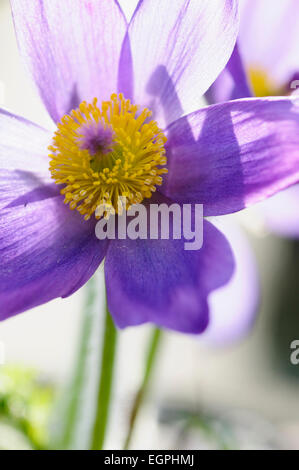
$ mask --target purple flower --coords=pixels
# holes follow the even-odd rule
[[[149,322],[183,332],[200,333],[207,327],[209,319],[208,297],[211,292],[227,283],[233,273],[234,263],[231,250],[225,237],[209,221],[204,221],[204,245],[200,251],[184,251],[184,240],[121,240],[99,241],[95,236],[94,209],[104,198],[113,204],[116,192],[127,195],[131,201],[204,203],[205,216],[216,216],[238,211],[273,194],[297,181],[299,176],[299,113],[296,101],[290,98],[242,100],[200,109],[201,96],[209,88],[226,64],[234,47],[238,29],[237,1],[231,0],[177,0],[170,3],[157,0],[141,0],[128,28],[116,0],[76,0],[11,0],[12,8],[19,45],[48,111],[58,126],[55,135],[2,109],[0,116],[1,214],[0,316],[4,319],[57,297],[65,297],[76,291],[90,278],[104,258],[108,306],[118,326],[123,327]],[[153,112],[154,120],[150,116],[146,108]],[[51,153],[49,170],[48,145]]]
[[[210,322],[203,336],[200,337],[202,342],[215,348],[230,345],[234,342],[242,340],[252,329],[254,325],[260,301],[260,291],[258,270],[255,257],[253,253],[251,245],[239,225],[235,223],[234,216],[219,217],[214,222],[219,230],[223,233],[230,243],[232,248],[235,260],[235,267],[233,275],[228,283],[212,293],[209,298],[210,312]]]
[[[242,0],[240,29],[238,37],[238,44],[235,48],[232,56],[225,69],[207,93],[208,102],[213,103],[252,96],[268,96],[289,95],[299,87],[299,55],[298,51],[299,35],[299,4],[297,0],[286,0],[282,2],[274,2],[270,0]],[[288,190],[281,192],[263,203],[259,208],[267,226],[277,234],[289,237],[299,237],[299,217],[298,213],[299,195],[299,186],[296,185]]]
[[[241,55],[248,71],[250,79],[255,95],[259,96],[282,95],[290,94],[293,90],[290,86],[292,81],[299,77],[299,61],[298,44],[299,34],[298,30],[299,14],[299,6],[297,0],[286,0],[282,2],[271,2],[271,0],[246,0],[242,3],[240,33],[238,39]]]

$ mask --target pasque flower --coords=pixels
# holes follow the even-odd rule
[[[115,195],[126,195],[130,202],[203,203],[206,216],[216,216],[238,211],[296,182],[299,177],[299,114],[296,101],[290,98],[239,100],[200,109],[201,98],[225,66],[233,50],[238,30],[237,1],[231,0],[177,0],[170,2],[155,0],[140,1],[128,28],[117,1],[111,0],[11,0],[12,9],[19,45],[48,111],[57,126],[55,134],[4,110],[0,113],[1,213],[0,316],[4,319],[59,296],[65,297],[76,291],[90,278],[104,258],[108,307],[119,327],[150,322],[183,332],[200,333],[206,328],[209,318],[208,297],[211,292],[226,283],[232,275],[234,262],[228,241],[210,222],[204,220],[204,245],[200,251],[184,251],[184,240],[120,240],[100,241],[95,236],[95,211],[98,204],[105,200],[115,205]]]
[[[240,2],[241,10],[241,19],[237,45],[232,56],[225,69],[209,90],[207,96],[211,103],[252,96],[285,96],[289,95],[299,88],[299,55],[298,51],[299,37],[299,4],[297,0],[286,0],[282,2],[274,2],[270,0],[245,0]],[[299,217],[298,213],[299,195],[299,185],[295,185],[266,201],[259,207],[267,227],[280,235],[299,238]]]

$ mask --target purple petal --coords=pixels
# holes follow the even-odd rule
[[[119,240],[110,242],[105,263],[106,284],[109,309],[113,316],[116,323],[120,328],[150,322],[165,328],[187,333],[199,334],[207,327],[209,316],[209,310],[207,300],[208,294],[228,281],[232,274],[234,264],[230,248],[226,240],[217,229],[205,220],[204,225],[204,240],[203,247],[197,251],[184,251],[184,240]]]
[[[282,2],[270,0],[243,0],[241,3],[241,20],[239,38],[240,51],[247,68],[252,68],[267,72],[268,77],[278,89],[284,87],[294,73],[299,71],[299,52],[298,48],[299,36],[299,30],[298,26],[299,18],[299,4],[298,0],[285,0]]]
[[[221,346],[230,344],[241,339],[249,333],[253,326],[258,312],[260,297],[259,279],[256,262],[255,258],[247,239],[242,231],[236,224],[226,217],[217,220],[216,226],[226,237],[230,243],[232,248],[235,260],[235,271],[229,283],[212,293],[209,298],[210,312],[210,320],[209,325],[203,337],[203,341],[213,346]]]
[[[11,0],[13,14],[19,47],[27,63],[40,92],[42,98],[53,120],[58,121],[62,116],[78,106],[83,100],[90,101],[96,96],[101,100],[109,99],[111,94],[117,92],[118,66],[121,48],[126,29],[126,22],[116,0],[35,0]]]
[[[253,96],[252,90],[250,89],[247,77],[242,60],[240,56],[238,46],[236,45],[233,53],[226,67],[210,88],[205,95],[208,103],[212,104],[232,100]]]
[[[168,129],[168,139],[167,148],[169,173],[165,176],[162,192],[169,197],[179,202],[196,202],[204,205],[205,215],[221,215],[237,211],[258,202],[299,181],[299,114],[298,99],[284,98],[259,99],[238,100],[204,108],[186,118],[182,118],[171,125]]]
[[[1,320],[58,297],[68,296],[84,284],[92,275],[102,260],[105,253],[105,245],[97,240],[94,233],[94,222],[86,223],[78,212],[72,212],[64,203],[57,186],[50,181],[48,169],[47,147],[52,135],[30,122],[1,110],[0,115],[0,242],[1,261],[0,266],[0,316]]]
[[[134,70],[134,99],[137,104],[150,107],[155,113],[155,117],[161,126],[166,122],[171,122],[180,116],[194,111],[200,107],[202,96],[219,74],[226,64],[233,50],[238,30],[238,21],[237,2],[233,0],[177,0],[173,2],[162,2],[158,0],[141,0],[129,27],[129,36],[131,41]],[[181,102],[181,107],[175,104]]]
[[[51,176],[48,170],[49,165],[48,150],[48,146],[51,141],[52,133],[31,122],[21,117],[15,115],[4,109],[0,109],[0,167],[1,171],[28,171],[28,174],[32,170],[51,183]],[[12,197],[18,189],[11,187]],[[1,198],[5,197],[4,191],[1,191]],[[5,181],[1,181],[1,184],[5,184]]]
[[[283,237],[295,238],[299,238],[299,214],[298,210],[299,204],[299,185],[295,185],[282,192],[264,202],[260,205],[258,207],[262,214],[266,225],[270,230]]]

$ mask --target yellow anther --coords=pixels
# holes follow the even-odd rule
[[[260,97],[273,96],[280,95],[284,94],[282,89],[281,91],[279,86],[269,75],[269,74],[260,67],[250,67],[248,71],[249,78],[254,92],[255,96]]]

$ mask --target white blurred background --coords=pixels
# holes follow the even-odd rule
[[[175,434],[177,429],[175,424],[157,424],[158,410],[166,406],[194,411],[231,416],[238,426],[241,447],[248,448],[273,446],[299,448],[299,382],[286,374],[280,373],[271,353],[272,309],[275,299],[275,293],[280,284],[282,270],[287,254],[287,242],[261,232],[252,214],[247,214],[246,223],[250,228],[249,235],[259,263],[262,286],[262,305],[259,317],[252,333],[239,343],[216,349],[207,346],[200,340],[170,332],[165,335],[149,398],[139,420],[133,443],[134,448],[165,448],[175,446]],[[11,319],[0,324],[0,341],[5,345],[5,361],[35,367],[57,384],[65,384],[72,370],[81,323],[80,309],[82,305],[83,294],[82,290],[67,299],[54,301]],[[53,126],[30,80],[25,72],[18,53],[8,0],[0,0],[0,105],[14,112],[45,126]],[[141,379],[146,342],[150,328],[146,326],[121,332],[119,348],[112,423],[107,444],[107,448],[119,448],[122,442],[129,405]],[[199,447],[205,444],[196,434],[181,445],[187,447]],[[299,331],[294,330],[294,339],[299,338]],[[285,350],[285,360],[289,361],[289,351]],[[136,0],[131,1],[132,10]]]

